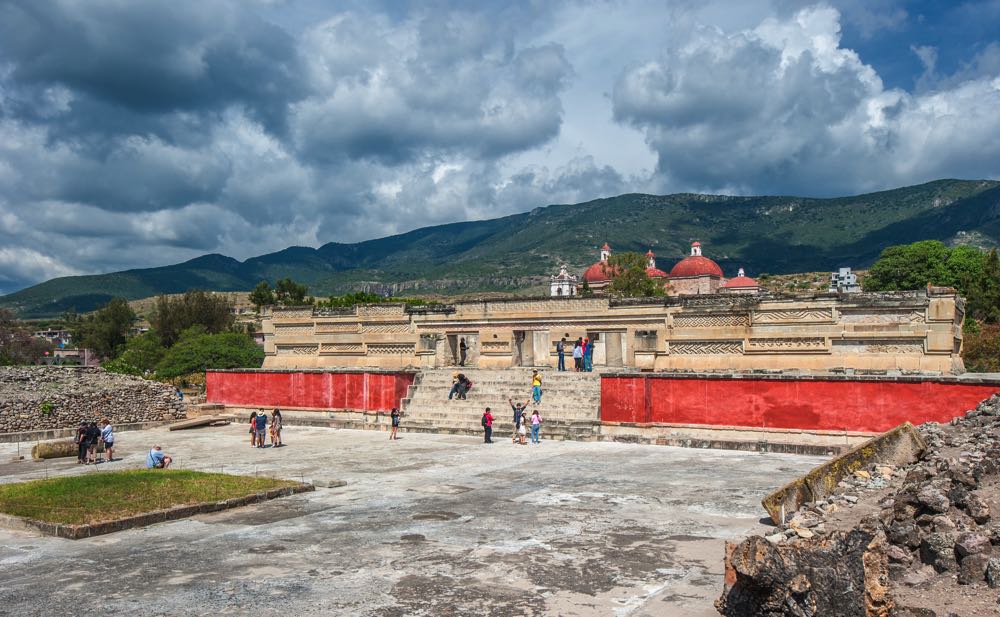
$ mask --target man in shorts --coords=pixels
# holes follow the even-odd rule
[[[167,469],[172,462],[172,458],[164,453],[159,445],[154,445],[147,456],[146,463],[147,469]]]

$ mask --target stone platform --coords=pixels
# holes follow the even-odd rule
[[[0,530],[0,611],[13,615],[93,614],[218,615],[350,615],[354,616],[465,615],[540,617],[544,615],[709,617],[716,614],[712,604],[722,587],[724,541],[763,531],[759,501],[769,491],[821,463],[822,458],[569,441],[546,441],[540,446],[484,445],[479,438],[409,433],[392,443],[383,432],[286,427],[284,449],[251,449],[242,425],[171,432],[163,428],[121,434],[117,449],[124,461],[87,468],[65,461],[0,463],[0,482],[141,466],[150,444],[160,443],[180,468],[275,476],[295,480],[346,480],[346,485],[237,509],[76,541]],[[15,445],[0,443],[0,461],[7,460]]]

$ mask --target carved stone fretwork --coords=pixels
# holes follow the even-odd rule
[[[284,309],[274,309],[271,316],[276,319],[309,318],[313,317],[313,310],[310,306],[306,308]]]
[[[354,333],[359,332],[359,324],[354,322],[347,322],[343,323],[318,323],[315,327],[317,334]]]
[[[482,304],[471,303],[459,305],[459,313],[475,313],[485,311],[490,314],[517,313],[534,313],[573,312],[608,311],[608,300],[603,298],[595,298],[593,299],[555,300],[520,300],[503,302],[493,301],[488,301]]]
[[[318,345],[276,345],[276,355],[316,355],[318,351]]]
[[[826,350],[826,340],[822,337],[805,337],[795,338],[790,337],[786,338],[765,338],[749,339],[746,350],[748,352],[789,352],[802,351],[809,352]]]
[[[404,316],[404,305],[400,304],[385,304],[383,305],[361,305],[357,307],[357,314],[360,316]]]
[[[353,316],[357,315],[354,307],[346,308],[317,307],[313,309],[312,315],[315,317],[330,317]]]
[[[507,341],[488,341],[480,343],[481,353],[504,353],[510,351],[510,343]]]
[[[702,314],[690,315],[679,314],[674,316],[672,321],[675,328],[696,328],[719,327],[744,327],[749,326],[749,316],[746,314],[724,314],[704,315]]]
[[[410,326],[409,322],[401,322],[379,323],[361,323],[361,333],[405,333],[410,331]]]
[[[790,323],[831,322],[833,319],[832,309],[791,309],[787,310],[775,310],[755,311],[753,314],[753,323]]]
[[[669,342],[669,354],[692,355],[736,354],[743,354],[743,345],[741,341],[687,341],[683,342]]]
[[[838,353],[854,354],[861,353],[894,354],[924,354],[924,341],[920,339],[836,339],[832,341],[834,351]]]
[[[367,350],[369,355],[407,355],[415,353],[415,344],[383,344],[367,344]]]
[[[925,310],[913,310],[883,311],[861,308],[857,309],[851,308],[840,309],[840,321],[844,323],[860,323],[887,324],[900,323],[904,324],[915,323],[919,324],[926,322]]]
[[[311,335],[314,333],[313,324],[307,325],[275,325],[274,332],[276,337],[290,336]]]
[[[324,354],[331,353],[361,353],[363,348],[361,343],[325,343],[321,345],[320,353]]]

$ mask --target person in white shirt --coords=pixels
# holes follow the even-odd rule
[[[113,428],[109,420],[105,418],[102,422],[101,439],[104,444],[105,453],[107,462],[113,461],[114,440],[115,440]]]

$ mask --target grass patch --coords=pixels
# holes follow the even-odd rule
[[[105,472],[0,485],[0,512],[7,514],[59,524],[87,524],[109,522],[145,513],[177,506],[211,502],[246,496],[272,489],[295,486],[298,482],[259,477],[252,477],[184,470],[129,470],[114,472]]]

